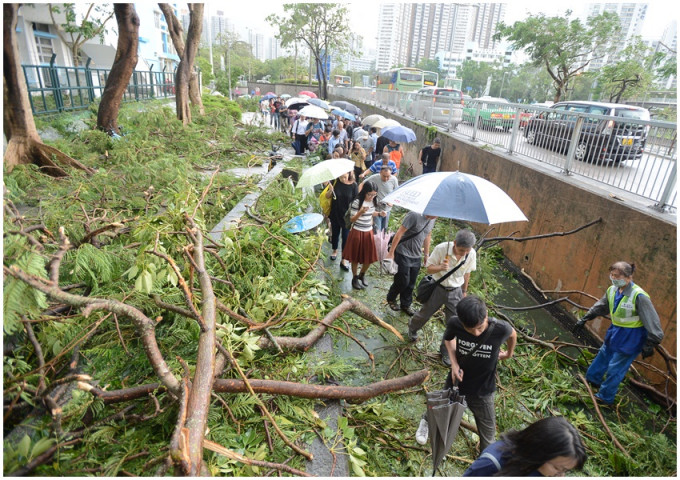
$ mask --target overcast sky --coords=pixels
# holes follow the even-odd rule
[[[273,29],[264,19],[271,13],[283,14],[282,2],[273,0],[253,0],[247,3],[241,2],[237,3],[205,2],[212,13],[219,9],[225,11],[225,16],[233,20],[235,24],[248,27],[267,36],[273,35]],[[562,14],[568,8],[573,10],[576,15],[582,10],[582,6],[587,3],[593,3],[580,0],[572,0],[568,2],[552,2],[544,0],[516,0],[504,2],[508,4],[505,21],[511,23],[526,18],[529,14],[544,13],[548,15]],[[379,5],[386,2],[379,2],[371,0],[365,0],[361,2],[339,2],[348,4],[350,12],[350,28],[364,38],[364,45],[369,48],[375,48],[377,33]],[[658,38],[671,20],[678,20],[678,8],[675,1],[663,0],[652,0],[647,2],[649,6],[642,33],[643,37]],[[229,8],[224,5],[239,5],[243,8]]]

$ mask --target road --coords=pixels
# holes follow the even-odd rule
[[[663,148],[648,144],[645,148],[645,152],[640,160],[624,161],[617,165],[598,165],[574,160],[569,168],[571,173],[584,176],[646,198],[660,198],[667,183],[672,176],[676,161],[665,156]],[[528,144],[521,130],[514,149],[515,155],[527,157],[564,169],[566,158],[566,152],[562,153],[538,146]],[[510,144],[511,132],[506,132],[498,128],[490,130],[477,129],[477,141],[508,149]],[[471,138],[473,131],[472,125],[466,124],[460,124],[454,132]],[[672,206],[677,207],[677,196],[670,201]]]

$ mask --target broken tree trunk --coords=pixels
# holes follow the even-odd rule
[[[103,92],[97,115],[97,128],[106,132],[111,135],[120,133],[117,121],[121,102],[129,83],[130,78],[138,60],[138,45],[140,21],[132,4],[114,4],[114,11],[118,26],[119,34],[115,58]]]
[[[60,178],[69,175],[63,167],[73,167],[93,174],[93,170],[60,151],[43,143],[40,138],[36,128],[29,99],[25,78],[21,68],[16,35],[17,17],[19,4],[4,3],[3,8],[3,118],[4,122],[3,128],[8,144],[4,154],[4,160],[8,173],[17,165],[24,164],[37,164],[46,174]]]
[[[178,56],[182,57],[185,51],[184,32],[181,24],[175,15],[172,7],[167,3],[160,3],[158,4],[166,19],[169,33]],[[199,82],[198,81],[198,75],[192,67],[189,83],[189,88],[188,92],[190,101],[193,105],[198,107],[200,115],[205,115],[205,110],[202,101]]]

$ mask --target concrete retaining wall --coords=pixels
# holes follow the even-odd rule
[[[519,237],[571,230],[602,217],[602,222],[572,235],[520,242],[505,241],[500,244],[508,259],[529,274],[543,290],[579,290],[601,298],[609,284],[608,266],[621,259],[636,264],[635,281],[648,292],[659,314],[665,335],[662,345],[672,354],[676,353],[677,287],[677,225],[668,215],[613,199],[603,187],[585,180],[577,176],[567,177],[535,162],[531,163],[470,141],[439,132],[442,143],[441,171],[458,170],[482,177],[496,184],[511,196],[530,221],[498,225],[489,236],[506,236],[516,232],[514,236]],[[375,113],[393,118],[415,131],[418,141],[404,146],[406,163],[415,163],[420,149],[427,145],[427,127],[365,104],[353,102],[361,108],[364,116]],[[610,321],[598,318],[587,325],[602,339]],[[591,306],[595,301],[579,293],[569,297],[580,305]],[[667,368],[659,354],[652,356],[652,362],[664,372]],[[489,229],[487,225],[473,224],[475,231],[482,233]],[[649,377],[661,390],[664,386],[659,378]],[[415,174],[421,174],[420,167],[414,165]]]

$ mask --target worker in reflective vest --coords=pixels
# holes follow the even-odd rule
[[[595,303],[576,325],[580,329],[589,320],[609,313],[612,323],[607,332],[602,346],[586,373],[586,379],[600,390],[595,396],[601,403],[612,405],[620,383],[638,354],[642,353],[643,358],[653,355],[655,347],[661,342],[663,335],[658,315],[647,293],[640,287],[633,283],[632,276],[636,266],[621,261],[613,264],[609,270],[612,285],[601,299]]]

